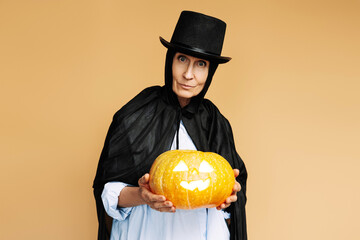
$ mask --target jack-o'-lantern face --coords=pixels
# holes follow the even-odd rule
[[[196,189],[199,191],[202,191],[209,187],[210,183],[210,179],[209,174],[210,173],[214,171],[213,167],[206,161],[205,160],[201,161],[200,166],[197,168],[189,168],[186,163],[182,160],[180,160],[180,161],[173,170],[173,172],[179,172],[173,174],[178,174],[183,177],[180,183],[180,186],[188,190],[193,191]]]
[[[212,207],[217,206],[225,200],[231,193],[235,180],[232,168],[226,160],[216,153],[187,150],[174,150],[163,153],[155,160],[150,171],[150,187],[153,192],[157,194],[163,195],[174,204],[177,208],[190,209],[201,207]]]

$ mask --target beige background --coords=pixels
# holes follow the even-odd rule
[[[106,132],[114,112],[146,86],[163,84],[165,49],[157,39],[160,35],[169,40],[181,10],[186,9],[198,11],[221,18],[229,24],[222,55],[234,57],[232,61],[219,67],[207,96],[217,105],[232,124],[238,151],[245,161],[249,173],[247,214],[249,240],[301,240],[305,239],[350,240],[360,239],[359,225],[360,203],[359,187],[360,85],[360,2],[356,0],[299,0],[145,1],[112,1],[0,0],[0,172],[0,239],[95,239],[97,231],[96,214],[91,185]]]

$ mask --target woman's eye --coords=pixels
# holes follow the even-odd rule
[[[199,61],[198,64],[198,66],[203,67],[207,66],[206,65],[206,62],[202,61]]]
[[[184,62],[186,61],[186,58],[184,56],[180,56],[178,57],[179,61]]]

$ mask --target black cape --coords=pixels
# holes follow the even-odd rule
[[[225,210],[231,214],[230,235],[230,240],[247,240],[245,207],[246,201],[246,187],[247,173],[244,163],[236,151],[231,127],[228,121],[211,101],[203,98],[210,84],[217,65],[210,64],[209,74],[204,89],[198,96],[194,97],[186,107],[181,108],[172,90],[172,82],[171,67],[174,53],[169,50],[167,54],[165,69],[165,83],[164,87],[156,86],[145,89],[119,110],[114,116],[106,137],[105,143],[101,154],[93,186],[99,224],[98,239],[102,240],[109,239],[109,229],[112,220],[107,216],[102,203],[101,194],[105,183],[112,181],[119,181],[138,186],[138,179],[149,171],[154,160],[162,153],[169,150],[181,120],[198,150],[218,153],[226,159],[233,168],[239,169],[240,173],[236,180],[241,184],[241,191],[237,193],[238,200]]]

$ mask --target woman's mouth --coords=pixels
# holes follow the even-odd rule
[[[180,86],[185,89],[190,89],[194,87],[194,86],[183,84],[181,84],[179,83]]]

